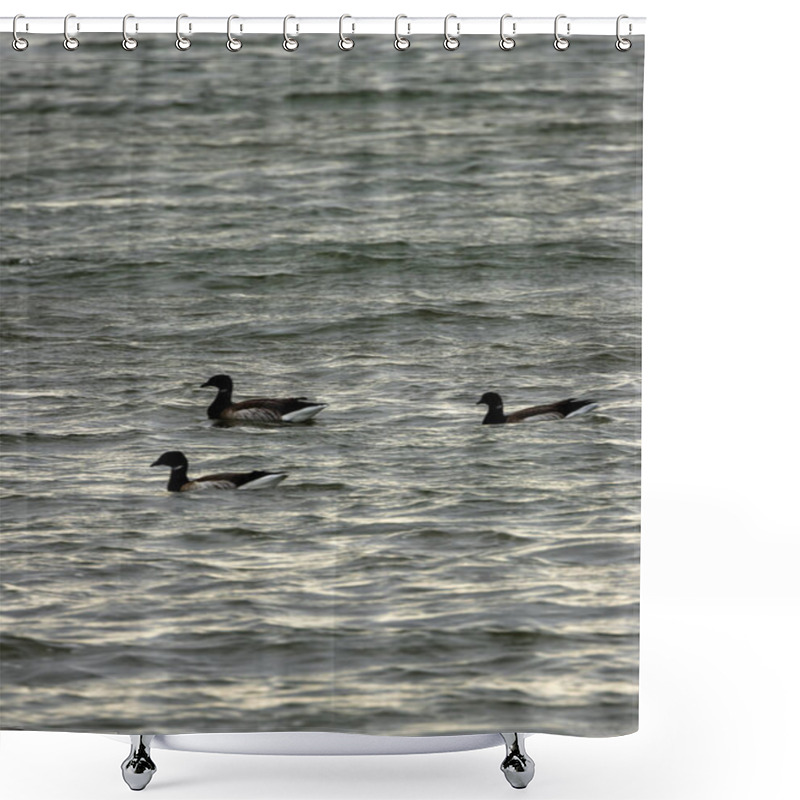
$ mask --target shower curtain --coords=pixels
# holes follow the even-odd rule
[[[298,53],[255,38],[235,54],[209,38],[180,53],[164,36],[126,53],[116,37],[101,36],[68,53],[57,39],[37,40],[24,53],[2,46],[2,83],[2,727],[9,729],[112,732],[330,731],[418,736],[512,730],[600,737],[628,733],[637,727],[639,531],[641,136],[643,45],[618,53],[609,37],[584,37],[562,53],[538,37],[502,53],[493,37],[473,37],[455,52],[423,39],[399,53],[382,37],[361,37],[348,53],[324,37],[306,39]],[[282,402],[235,406],[258,397]]]

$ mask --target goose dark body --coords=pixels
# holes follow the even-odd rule
[[[287,473],[261,471],[257,470],[245,473],[230,472],[213,474],[194,479],[188,479],[188,462],[184,454],[180,451],[168,451],[161,455],[151,466],[168,466],[172,469],[166,490],[173,492],[183,492],[204,489],[237,489],[245,487],[254,488],[258,485],[275,485],[287,477]]]
[[[570,398],[553,403],[530,407],[505,415],[501,396],[496,392],[485,392],[475,405],[488,405],[488,410],[481,424],[495,424],[516,423],[528,421],[564,419],[573,416],[591,411],[599,407],[595,400],[578,400],[574,398]]]
[[[212,377],[201,386],[217,388],[217,395],[207,410],[208,419],[216,420],[264,423],[308,421],[328,405],[315,402],[304,397],[286,398],[259,398],[234,403],[232,399],[233,382],[230,376],[220,374]]]

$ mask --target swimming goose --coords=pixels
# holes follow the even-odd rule
[[[207,410],[208,418],[213,419],[259,423],[292,422],[303,422],[309,420],[325,408],[328,404],[309,401],[306,397],[292,398],[263,398],[248,400],[236,403],[232,403],[233,380],[227,375],[215,375],[201,386],[218,388],[217,396]]]
[[[488,406],[488,410],[481,424],[492,424],[515,423],[527,421],[563,419],[589,412],[597,408],[599,404],[592,400],[578,400],[571,398],[553,403],[526,408],[507,415],[503,412],[503,400],[497,392],[485,392],[476,405],[484,404]]]
[[[234,472],[209,475],[194,479],[189,479],[187,475],[188,462],[184,454],[179,451],[169,451],[162,454],[151,466],[168,466],[172,469],[167,487],[168,491],[175,492],[181,492],[211,489],[247,489],[261,487],[274,486],[287,477],[286,473],[258,471],[252,471],[248,473],[238,473]]]

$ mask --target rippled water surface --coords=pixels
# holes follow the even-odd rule
[[[349,54],[316,37],[290,56],[274,41],[248,42],[240,55],[201,39],[185,54],[160,36],[130,54],[102,36],[73,54],[41,41],[21,55],[3,47],[2,114],[2,725],[33,729],[164,732],[326,730],[417,735],[512,730],[605,735],[632,731],[637,718],[639,486],[641,47],[620,55],[607,40],[582,40],[560,55],[542,37],[503,54],[492,37],[471,39],[455,54],[422,36],[406,54],[363,37]],[[306,395],[330,404],[310,425],[219,428],[204,416],[214,392],[199,385],[220,371],[234,377],[236,397]],[[172,448],[186,452],[192,476],[225,470],[279,469],[290,476],[277,490],[177,495],[166,493],[167,471],[148,465]],[[487,389],[501,392],[509,410],[571,396],[594,398],[600,410],[574,420],[485,427],[477,400]]]

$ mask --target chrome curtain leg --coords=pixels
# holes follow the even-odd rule
[[[130,735],[131,743],[130,753],[121,766],[123,779],[132,790],[139,791],[147,786],[156,770],[156,766],[150,756],[150,745],[155,735]]]
[[[519,733],[502,733],[506,748],[506,756],[500,767],[508,782],[513,788],[522,789],[526,787],[534,777],[535,767],[534,763],[530,756],[526,753],[524,745],[524,735]]]

